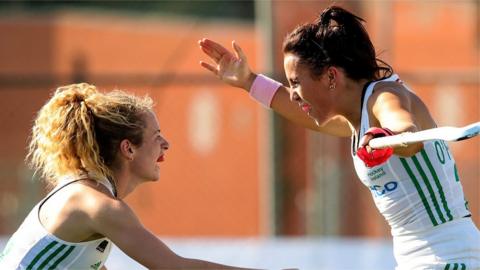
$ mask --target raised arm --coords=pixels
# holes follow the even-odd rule
[[[143,226],[130,208],[124,202],[116,200],[103,198],[97,205],[96,210],[92,211],[91,222],[92,229],[112,240],[121,250],[133,259],[149,269],[247,269],[224,265],[206,261],[181,257],[175,253],[160,240]]]
[[[201,50],[214,62],[211,64],[200,60],[200,65],[211,72],[221,80],[232,86],[243,89],[247,92],[250,92],[251,87],[257,76],[250,68],[248,64],[247,58],[239,45],[233,41],[232,44],[234,54],[221,45],[211,40],[203,38],[199,43]],[[276,112],[295,123],[310,129],[338,136],[350,136],[351,134],[346,121],[342,118],[334,118],[330,121],[322,126],[318,126],[315,121],[302,111],[298,105],[290,100],[290,95],[287,87],[282,85],[275,94],[271,102],[270,107]]]
[[[371,110],[374,117],[373,123],[379,127],[387,128],[395,134],[399,134],[405,132],[415,132],[421,130],[423,126],[429,128],[434,127],[434,122],[431,118],[423,103],[415,98],[415,96],[405,89],[400,89],[396,84],[386,84],[386,87],[382,87],[376,90],[370,99],[368,105]],[[415,143],[405,147],[401,146],[393,148],[395,154],[401,156],[408,157],[413,155],[420,151],[423,147],[423,143]],[[365,135],[359,146],[365,146],[374,137],[371,135]],[[424,110],[419,110],[419,112],[414,113],[414,107],[425,107]],[[417,102],[416,106],[412,105]]]

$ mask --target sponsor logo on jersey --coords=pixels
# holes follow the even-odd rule
[[[382,186],[378,185],[373,185],[369,186],[369,187],[371,191],[374,195],[376,197],[380,197],[384,196],[388,193],[394,191],[398,186],[398,182],[394,181],[391,181],[386,183]]]
[[[96,250],[97,250],[103,253],[108,244],[108,241],[107,240],[103,240],[97,247]]]
[[[384,167],[381,167],[373,169],[368,172],[368,176],[371,181],[377,180],[378,179],[385,175],[386,175],[386,173],[383,168]]]
[[[97,263],[90,266],[90,268],[94,270],[98,270],[101,264],[101,262],[97,262]]]

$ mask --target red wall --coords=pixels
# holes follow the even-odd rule
[[[161,180],[157,183],[145,184],[127,199],[148,228],[159,235],[224,235],[247,236],[267,233],[266,218],[262,213],[268,206],[261,176],[264,169],[258,153],[263,149],[258,140],[266,134],[261,120],[266,112],[239,90],[224,86],[197,64],[203,56],[196,42],[206,35],[229,45],[231,32],[251,58],[251,63],[255,66],[255,38],[253,26],[248,24],[228,23],[221,27],[185,20],[150,19],[88,16],[65,14],[51,17],[7,18],[0,19],[0,32],[3,38],[0,47],[0,75],[3,79],[0,85],[0,124],[3,128],[0,134],[0,162],[3,174],[9,176],[0,192],[4,198],[11,198],[18,205],[9,213],[4,213],[0,230],[10,232],[26,208],[32,206],[21,198],[28,188],[20,184],[24,179],[6,167],[24,168],[23,160],[28,133],[34,114],[46,100],[52,89],[79,76],[105,90],[117,88],[141,94],[148,93],[156,102],[156,111],[163,132],[172,147],[167,153],[165,162],[161,164]],[[12,203],[4,200],[2,207]]]

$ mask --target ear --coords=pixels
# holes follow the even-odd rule
[[[327,68],[327,72],[326,73],[328,77],[330,82],[334,82],[337,79],[339,71],[335,66],[331,66]]]
[[[133,144],[127,139],[125,139],[120,142],[120,155],[125,158],[129,160],[133,160],[134,151]]]
[[[329,86],[329,90],[334,91],[336,88],[337,81],[339,73],[338,69],[336,67],[332,66],[329,66],[326,73],[327,74]]]

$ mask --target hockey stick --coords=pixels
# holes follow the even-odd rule
[[[369,141],[369,146],[375,149],[379,149],[388,147],[403,146],[414,143],[431,140],[457,141],[468,139],[480,134],[480,122],[478,122],[462,127],[441,127],[429,129],[417,132],[410,132],[402,133],[397,135],[375,138]]]

